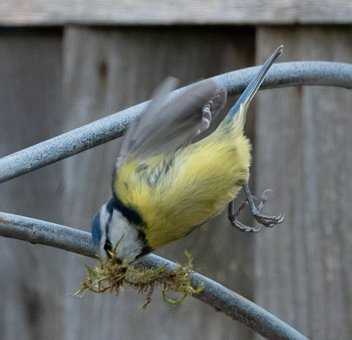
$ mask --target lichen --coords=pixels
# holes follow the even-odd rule
[[[160,287],[162,296],[165,302],[172,304],[179,304],[187,297],[201,292],[203,287],[193,287],[190,275],[193,268],[193,261],[191,255],[186,252],[187,261],[185,265],[180,265],[173,271],[166,270],[164,267],[154,268],[149,268],[138,265],[123,263],[117,260],[116,256],[104,259],[100,259],[95,267],[86,266],[86,276],[81,284],[79,289],[75,294],[80,296],[87,292],[102,293],[106,292],[118,295],[122,287],[132,287],[145,297],[144,303],[141,307],[145,308],[151,301],[155,287]],[[168,292],[176,292],[180,294],[180,297],[176,299],[170,297]]]

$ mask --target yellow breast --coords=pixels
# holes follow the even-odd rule
[[[167,243],[185,236],[197,226],[205,222],[212,217],[220,213],[224,208],[237,194],[243,184],[248,180],[250,161],[250,145],[248,140],[241,132],[220,126],[215,132],[198,142],[179,150],[173,155],[156,156],[143,161],[130,160],[120,168],[114,183],[114,189],[123,203],[137,210],[145,222],[145,233],[149,246],[155,249]]]

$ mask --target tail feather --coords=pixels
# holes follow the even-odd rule
[[[231,121],[235,118],[236,125],[243,128],[246,118],[246,113],[249,105],[252,100],[259,89],[264,80],[266,75],[270,68],[277,58],[281,55],[283,50],[283,46],[281,44],[274,52],[265,62],[261,68],[258,73],[251,81],[239,98],[229,111],[226,118],[226,121]]]

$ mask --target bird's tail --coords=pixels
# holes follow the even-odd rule
[[[246,113],[249,105],[263,82],[268,71],[277,58],[281,55],[283,50],[283,46],[281,45],[276,49],[272,55],[268,58],[260,69],[257,75],[251,80],[249,84],[243,92],[236,102],[231,108],[228,113],[224,121],[225,122],[234,122],[237,128],[243,129],[246,119]]]

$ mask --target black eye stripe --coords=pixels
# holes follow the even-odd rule
[[[112,246],[112,242],[111,244],[110,240],[106,239],[104,246],[104,249],[106,253],[109,256],[107,257],[111,257],[111,253],[113,248]]]
[[[113,212],[114,207],[114,203],[113,199],[110,199],[106,205],[106,208],[109,214],[111,215]]]
[[[101,240],[102,234],[100,219],[100,213],[99,213],[95,215],[92,222],[92,228],[91,230],[93,243],[96,245],[99,245]]]
[[[112,248],[112,244],[109,236],[110,234],[110,226],[113,214],[113,210],[112,209],[110,210],[108,206],[110,205],[107,205],[107,209],[109,217],[107,222],[105,225],[105,233],[106,237],[104,247],[105,251],[113,249]]]

